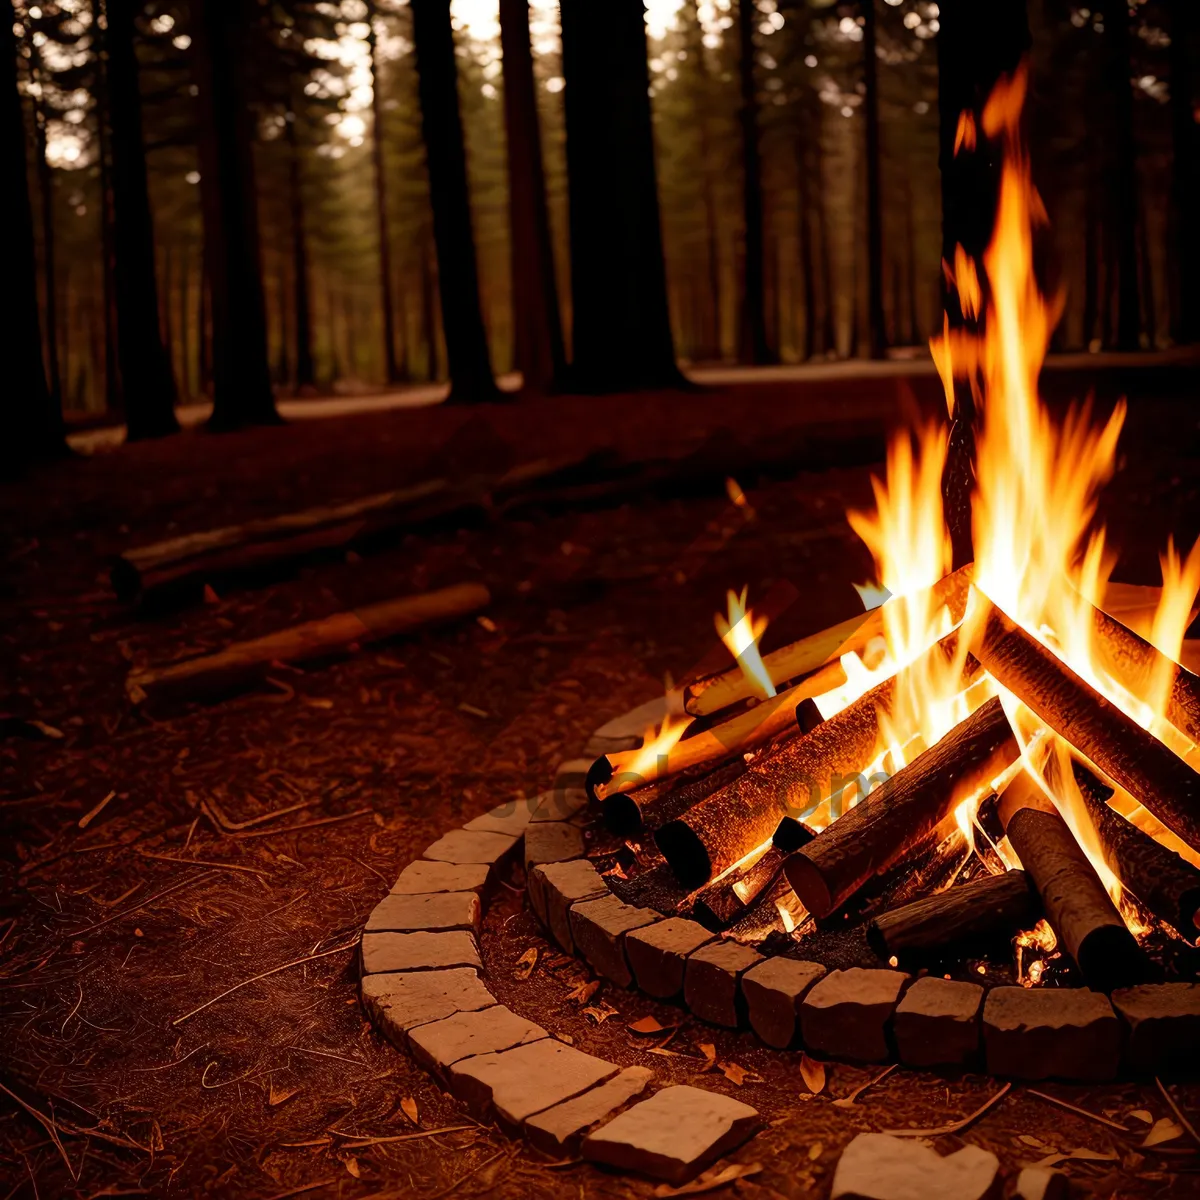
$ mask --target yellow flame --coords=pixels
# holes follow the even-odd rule
[[[748,588],[744,587],[739,595],[732,590],[727,593],[728,616],[715,615],[716,629],[723,642],[759,696],[765,699],[776,695],[776,689],[762,660],[758,643],[767,626],[766,617],[754,617],[746,608]]]
[[[649,725],[643,736],[643,744],[633,761],[624,769],[634,775],[652,779],[657,776],[660,757],[664,760],[692,722],[692,718],[680,716],[668,710],[660,726]]]

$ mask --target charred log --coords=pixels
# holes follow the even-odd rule
[[[810,913],[821,918],[838,908],[866,882],[933,834],[958,804],[993,780],[1018,758],[1021,751],[997,696],[987,701],[937,743],[864,798],[789,859],[785,869],[792,888]]]
[[[693,915],[700,923],[713,930],[723,929],[744,915],[754,904],[760,895],[774,883],[783,869],[785,854],[771,845],[762,856],[746,867],[733,870],[720,879],[705,886],[694,896]]]
[[[740,755],[712,769],[706,766],[701,773],[693,773],[665,780],[628,793],[614,793],[603,801],[602,816],[609,831],[619,838],[635,840],[679,817],[694,805],[738,778],[746,772],[745,760]]]

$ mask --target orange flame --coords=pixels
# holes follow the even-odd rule
[[[753,617],[746,609],[748,588],[744,587],[740,595],[729,589],[727,595],[728,616],[715,615],[716,629],[724,644],[760,697],[765,699],[776,695],[776,689],[761,657],[758,643],[767,626],[766,617]]]

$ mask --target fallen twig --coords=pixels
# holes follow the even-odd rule
[[[363,808],[349,813],[276,829],[260,830],[251,832],[231,833],[226,836],[240,839],[248,839],[261,837],[280,836],[290,833],[349,820],[375,812],[370,808]]]
[[[1001,1100],[1012,1089],[1012,1082],[1003,1084],[1002,1088],[979,1108],[960,1121],[934,1128],[918,1129],[899,1129],[883,1130],[887,1135],[898,1137],[936,1137],[960,1132],[969,1126]]]
[[[63,1160],[73,1181],[77,1181],[74,1167],[70,1160],[62,1143],[58,1125],[50,1118],[43,1114],[1,1083],[0,1089],[23,1109],[37,1120],[44,1128]]]
[[[292,967],[321,959],[343,951],[352,949],[358,945],[360,939],[356,938],[352,941],[328,950],[298,958],[251,977],[236,984],[192,1010],[171,1021],[172,1026],[178,1026],[222,999],[248,985]]]
[[[110,790],[106,796],[100,801],[88,812],[82,816],[78,822],[78,829],[85,830],[94,818],[100,814],[116,794],[115,790]]]
[[[1074,1105],[1055,1096],[1033,1089],[1027,1089],[1028,1094],[1034,1096],[1091,1120],[1099,1123],[1126,1134],[1131,1131],[1127,1127],[1105,1117]]]
[[[340,1145],[338,1149],[345,1150],[363,1148],[371,1145],[395,1143],[422,1139],[451,1132],[476,1129],[474,1125],[457,1125],[397,1135],[366,1137],[356,1135],[358,1140],[348,1141]],[[353,1136],[334,1129],[329,1131],[338,1136],[349,1138]]]
[[[1200,1137],[1195,1128],[1184,1115],[1176,1102],[1160,1079],[1156,1077],[1156,1085],[1178,1120],[1194,1141],[1200,1144]]]
[[[317,803],[317,799],[313,798],[260,815],[244,821],[231,821],[214,797],[205,797],[200,807],[207,812],[222,829],[228,832],[237,832],[254,827],[281,816],[309,807]]]
[[[209,879],[213,873],[209,869],[189,879],[178,882],[154,894],[135,905],[123,910],[89,926],[72,931],[67,935],[72,937],[87,933],[119,920],[174,892]]]
[[[187,865],[196,865],[231,871],[251,874],[263,878],[263,870],[234,864],[203,860],[193,860],[181,857],[145,852],[141,852],[140,857],[160,861],[172,862]]]
[[[446,1187],[430,1196],[428,1200],[437,1200],[452,1193],[464,1182],[492,1163],[511,1152],[507,1150],[501,1150],[492,1156],[459,1177]]]
[[[885,1068],[878,1074],[855,1088],[848,1096],[835,1099],[831,1102],[836,1106],[846,1108],[852,1107],[859,1096],[869,1088],[880,1082],[896,1068],[898,1064],[894,1063]]]

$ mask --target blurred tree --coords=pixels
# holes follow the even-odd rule
[[[684,381],[675,361],[668,303],[651,122],[643,0],[563,0],[561,6],[569,194],[573,339],[572,388],[600,392],[680,385]]]
[[[557,390],[562,384],[565,356],[547,200],[530,33],[529,0],[499,0],[508,170],[511,271],[511,299],[515,336],[515,366],[522,372],[525,389],[536,394]]]
[[[140,74],[135,43],[135,21],[142,8],[141,0],[108,0],[103,43],[106,58],[107,118],[111,132],[109,181],[112,199],[113,297],[116,315],[116,342],[120,383],[128,437],[132,440],[163,435],[179,430],[175,415],[176,387],[168,347],[161,328],[155,258],[154,228],[151,215],[143,134]]]
[[[4,279],[10,305],[9,317],[0,323],[0,352],[6,365],[8,405],[7,432],[0,455],[0,467],[7,475],[32,460],[65,453],[61,409],[48,388],[43,358],[37,291],[34,227],[27,180],[27,154],[24,116],[18,87],[17,52],[13,19],[0,21],[0,84],[5,110],[0,147],[4,167],[0,179],[4,195],[3,209],[10,214],[8,236],[0,240],[0,276]]]
[[[744,228],[742,322],[742,358],[758,365],[777,360],[768,343],[765,314],[764,245],[764,203],[759,138],[759,113],[756,78],[756,51],[753,32],[758,16],[756,0],[738,0],[740,112],[742,142],[743,224]]]
[[[1200,125],[1197,121],[1191,66],[1192,41],[1198,26],[1195,0],[1169,0],[1170,35],[1170,91],[1173,159],[1172,178],[1173,218],[1169,227],[1173,232],[1175,293],[1173,337],[1180,342],[1200,342],[1200,179]]]
[[[454,36],[450,12],[450,0],[411,0],[422,122],[431,198],[442,316],[453,402],[485,402],[502,398],[492,374],[488,342],[481,311],[477,260],[472,226],[464,137],[460,112]]]
[[[875,0],[862,0],[864,106],[865,118],[867,261],[867,351],[870,358],[879,359],[885,357],[886,325],[883,295],[883,230],[877,34]]]

